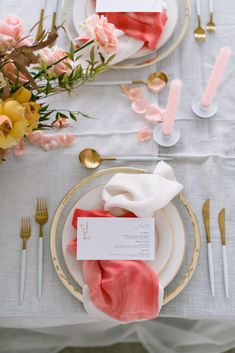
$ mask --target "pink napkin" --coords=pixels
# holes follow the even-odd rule
[[[153,271],[149,265],[143,261],[123,261],[91,260],[82,262],[82,267],[84,279],[89,290],[89,295],[90,299],[97,308],[112,318],[118,320],[125,322],[153,319],[157,317],[162,305],[162,289],[159,282],[157,273]],[[74,214],[73,221],[73,226],[77,227],[76,220],[80,217],[114,217],[107,211],[99,210],[89,211],[77,209]],[[76,238],[68,246],[68,250],[74,253],[77,245]],[[136,217],[133,213],[128,212],[121,217]]]
[[[108,22],[113,23],[117,29],[124,31],[128,36],[133,38],[145,42],[144,46],[151,50],[155,50],[156,49],[162,33],[164,27],[168,19],[167,14],[165,9],[160,13],[143,13],[134,13],[136,12],[126,13],[123,12],[119,13],[110,13],[112,12],[99,13],[99,15],[103,15],[108,18]]]

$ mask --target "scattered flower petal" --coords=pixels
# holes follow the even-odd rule
[[[149,104],[146,99],[143,99],[139,101],[133,101],[133,104],[132,102],[131,106],[134,112],[138,114],[142,114],[146,113],[146,112],[148,108]]]
[[[38,145],[42,148],[47,151],[51,149],[54,149],[60,147],[67,147],[71,146],[75,138],[73,135],[69,134],[61,134],[49,135],[44,133],[40,131],[36,131],[28,135],[28,137],[29,141],[33,144]]]
[[[137,134],[139,141],[144,142],[149,140],[150,138],[151,140],[152,135],[152,131],[147,127],[143,127],[145,128],[140,129]]]
[[[159,78],[155,78],[155,79],[148,83],[148,88],[154,93],[159,93],[166,85],[166,83],[162,80]]]
[[[155,104],[150,104],[148,108],[147,112],[145,116],[145,119],[152,123],[157,124],[163,121],[162,110]]]
[[[13,148],[13,153],[17,156],[22,156],[24,154],[25,150],[25,145],[23,141],[24,140],[20,140],[17,145]]]

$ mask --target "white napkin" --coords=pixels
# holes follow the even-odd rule
[[[104,209],[110,211],[113,215],[118,216],[122,214],[124,209],[133,212],[138,217],[152,217],[157,210],[161,209],[169,203],[183,188],[181,184],[177,182],[173,170],[169,165],[162,161],[157,164],[153,174],[131,174],[119,173],[114,175],[106,185],[103,190],[102,198],[104,203]]]

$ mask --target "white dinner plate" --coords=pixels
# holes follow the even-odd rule
[[[143,48],[143,42],[129,37],[122,31],[118,30],[119,46],[118,51],[115,57],[111,63],[115,64],[122,61],[126,59],[131,59],[143,57],[150,54],[156,51],[151,51],[147,48]],[[73,25],[78,35],[84,34],[81,25],[85,20],[88,16],[92,15],[95,11],[92,4],[91,0],[73,0],[72,13],[73,11]],[[161,36],[157,49],[160,49],[170,38],[174,32],[178,19],[178,0],[166,0],[168,19]]]
[[[177,208],[171,203],[162,210],[157,211],[155,215],[156,219],[156,259],[153,261],[149,261],[149,263],[154,270],[158,272],[160,282],[164,288],[171,282],[178,272],[183,261],[185,249],[185,236],[184,227]],[[68,251],[67,247],[70,241],[76,237],[76,231],[72,226],[72,220],[74,211],[76,208],[87,209],[98,209],[102,208],[101,195],[102,195],[103,185],[100,185],[87,193],[79,199],[70,211],[65,221],[62,236],[62,250],[66,266],[70,274],[77,283],[82,287],[84,283],[82,272],[81,261],[77,261],[75,256]]]

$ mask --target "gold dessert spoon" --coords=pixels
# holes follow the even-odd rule
[[[117,161],[121,160],[125,161],[142,162],[150,162],[164,160],[172,160],[172,158],[163,156],[156,156],[158,157],[150,156],[115,156],[117,157],[111,156],[101,156],[96,150],[89,148],[82,150],[79,154],[79,160],[80,162],[85,168],[90,169],[94,169],[98,167],[101,163],[103,161]]]

